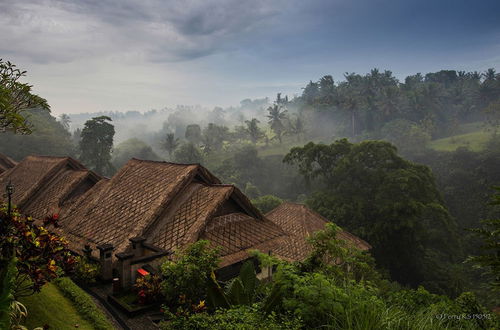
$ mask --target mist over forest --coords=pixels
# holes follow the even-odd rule
[[[225,219],[224,225],[238,226],[244,221],[262,220],[253,230],[283,233],[281,227],[266,231],[264,222],[281,206],[295,205],[312,217],[299,219],[303,227],[313,226],[313,216],[329,223],[315,233],[295,228],[309,254],[298,261],[252,251],[254,263],[238,261],[239,276],[223,281],[218,276],[218,249],[208,249],[208,241],[200,240],[174,252],[158,249],[153,253],[170,258],[150,273],[142,268],[128,297],[110,294],[124,304],[158,309],[155,315],[162,329],[233,329],[237,323],[253,328],[292,329],[325,328],[334,329],[497,329],[500,325],[500,234],[500,74],[493,68],[478,71],[446,70],[412,74],[398,80],[392,71],[375,69],[363,73],[346,72],[343,76],[323,75],[312,81],[304,81],[299,95],[286,95],[280,91],[223,108],[189,105],[137,111],[109,111],[74,113],[72,108],[56,117],[45,99],[32,93],[32,86],[17,81],[27,73],[0,58],[0,179],[5,179],[30,155],[70,157],[84,165],[71,165],[81,174],[83,166],[95,173],[89,191],[123,175],[132,158],[185,165],[200,164],[187,187],[178,190],[194,194],[178,197],[177,203],[201,199],[197,189],[235,189],[238,201],[247,203],[244,207],[232,201],[208,212],[202,202],[184,218],[165,211],[176,221],[191,221],[205,212]],[[59,214],[50,214],[41,222],[21,215],[22,211],[11,207],[12,185],[9,177],[6,193],[9,202],[0,209],[0,289],[14,273],[25,277],[32,294],[37,294],[44,285],[64,273],[56,264],[70,255],[65,242],[42,227],[58,228]],[[81,287],[88,288],[111,284],[92,257],[90,245],[85,245],[86,256],[77,256],[76,270],[65,273]],[[10,310],[26,302],[14,287],[9,299],[0,296],[0,323],[3,310]],[[50,250],[39,248],[42,241],[58,243],[53,256],[44,256]],[[251,235],[243,230],[236,243],[240,252],[251,247],[239,242]],[[116,253],[121,268],[133,254]],[[346,237],[368,248],[352,247],[341,238]],[[75,210],[90,198],[83,191]],[[134,250],[144,237],[130,239]],[[120,199],[120,215],[129,209]],[[12,251],[15,247],[21,257],[18,262]],[[270,276],[260,281],[256,278],[267,272]],[[171,230],[187,236],[178,226]],[[94,316],[86,316],[89,321],[99,323]],[[283,244],[283,249],[299,250]],[[18,243],[33,237],[29,243]],[[65,290],[59,278],[59,289]]]

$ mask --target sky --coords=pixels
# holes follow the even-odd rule
[[[449,69],[477,71],[500,67],[500,1],[496,0],[364,0],[90,0],[0,0],[0,58],[11,61],[27,72],[25,82],[32,84],[35,92],[48,100],[54,114],[106,111],[144,111],[179,105],[227,106],[236,105],[245,98],[274,97],[278,91],[291,96],[299,95],[306,84],[330,73],[336,81],[342,80],[345,72],[367,73],[374,68],[391,70],[402,81],[406,75]]]

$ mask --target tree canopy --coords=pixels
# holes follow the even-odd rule
[[[95,117],[85,123],[84,127],[81,132],[80,149],[80,160],[94,171],[107,176],[113,172],[113,167],[111,163],[111,153],[113,145],[113,138],[115,133],[114,126],[108,122],[112,118],[105,116],[98,117]]]
[[[9,61],[6,62],[0,59],[0,132],[11,131],[15,133],[27,134],[31,133],[32,126],[28,120],[27,115],[25,111],[29,109],[40,108],[48,111],[50,108],[46,100],[37,95],[33,94],[31,91],[32,86],[28,84],[19,81],[26,73],[26,71],[22,71]]]
[[[316,186],[316,191],[308,201],[310,206],[335,222],[370,242],[379,265],[388,270],[393,278],[399,282],[414,286],[424,283],[429,289],[439,292],[449,292],[455,290],[451,286],[455,285],[445,272],[445,265],[456,259],[457,245],[455,224],[448,212],[435,185],[431,171],[425,166],[412,163],[397,155],[396,148],[387,142],[377,141],[369,141],[353,144],[344,139],[328,145],[309,143],[303,147],[293,148],[284,159],[286,163],[297,165],[300,172]]]

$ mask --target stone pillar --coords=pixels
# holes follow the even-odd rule
[[[103,244],[97,246],[100,252],[101,277],[105,281],[113,280],[112,279],[112,252],[114,248],[112,244]]]
[[[134,256],[134,254],[132,253],[117,253],[116,256],[118,259],[118,270],[122,289],[127,289],[131,287],[132,286],[131,269],[131,260]]]
[[[83,251],[82,249],[85,258],[90,261],[91,257],[92,249],[90,246],[91,245],[85,245]]]
[[[132,244],[132,252],[136,258],[138,257],[142,257],[144,254],[144,248],[143,243],[145,242],[146,238],[141,236],[137,236],[139,237],[134,237],[129,239]]]

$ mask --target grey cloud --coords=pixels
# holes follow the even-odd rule
[[[82,57],[113,56],[117,53],[128,54],[140,54],[146,61],[181,61],[205,56],[229,48],[243,35],[257,31],[274,16],[279,15],[283,4],[290,2],[277,1],[191,0],[187,1],[131,0],[87,0],[83,1],[55,0],[22,0],[14,2],[0,2],[0,28],[3,32],[0,47],[0,53],[13,53],[35,62],[68,62]]]

